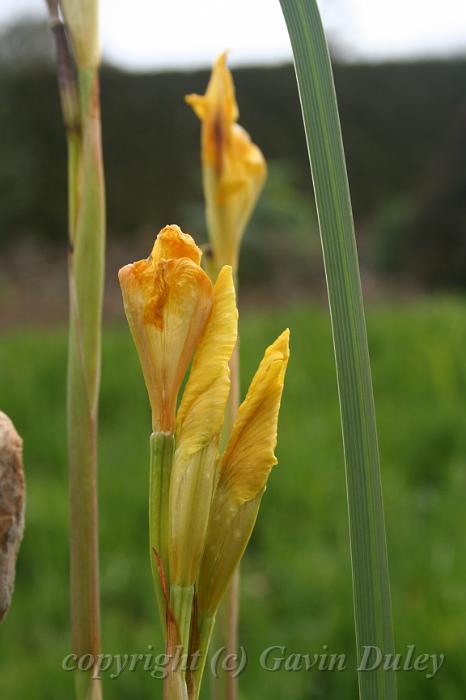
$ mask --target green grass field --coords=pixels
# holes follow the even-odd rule
[[[243,387],[248,382],[264,349],[285,326],[291,327],[292,350],[279,428],[278,467],[274,469],[243,567],[241,639],[248,655],[248,665],[241,678],[241,698],[342,700],[357,697],[345,485],[334,366],[327,310],[302,306],[244,313],[241,320]],[[417,653],[444,653],[446,661],[435,680],[427,680],[422,672],[399,673],[400,697],[412,700],[461,700],[466,686],[464,655],[466,648],[466,508],[466,302],[452,299],[373,307],[367,315],[380,438],[397,650],[406,655],[406,645],[416,645]],[[14,604],[0,631],[0,697],[10,700],[61,700],[72,697],[72,675],[61,670],[61,661],[70,648],[68,625],[67,494],[65,419],[66,332],[61,330],[4,333],[0,341],[0,408],[10,414],[23,438],[27,485],[27,528],[20,555]],[[105,330],[100,425],[100,499],[103,650],[115,654],[148,653],[148,644],[161,651],[147,552],[147,494],[149,410],[138,362],[126,326]],[[271,645],[285,646],[289,653],[347,653],[347,671],[269,672],[260,669],[259,653]],[[161,698],[161,684],[140,666],[114,680],[104,673],[105,699]]]

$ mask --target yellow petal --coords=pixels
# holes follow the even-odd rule
[[[196,352],[177,416],[177,444],[179,448],[192,454],[210,442],[212,438],[220,432],[223,422],[225,406],[228,396],[230,385],[229,363],[237,338],[237,323],[238,315],[231,267],[225,266],[220,272],[214,287],[212,308],[209,320]]]
[[[174,432],[177,396],[184,375],[203,332],[211,310],[213,289],[209,279],[199,265],[200,252],[191,237],[173,226],[166,228],[160,233],[150,257],[124,267],[118,272],[127,318],[140,359],[152,409],[154,431]]]
[[[266,163],[260,149],[253,143],[245,130],[237,124],[238,113],[232,76],[226,65],[226,54],[222,54],[216,61],[205,96],[191,95],[185,99],[202,122],[202,153],[204,193],[206,198],[208,227],[217,264],[220,268],[224,264],[232,265],[236,269],[241,238],[258,198],[266,177]]]
[[[225,407],[230,387],[229,363],[237,337],[237,313],[234,284],[230,267],[225,266],[220,272],[214,287],[212,310],[206,327],[194,357],[191,370],[177,415],[176,446],[170,482],[169,528],[170,576],[172,582],[184,586],[194,584],[198,574],[204,548],[210,513],[210,507],[217,476],[218,448],[219,435],[223,424]]]
[[[222,459],[219,485],[231,494],[233,501],[240,503],[253,499],[263,490],[272,467],[277,463],[274,452],[277,439],[277,430],[278,416],[289,352],[289,331],[285,330],[266,351],[247,393],[246,398],[239,408],[229,441]]]
[[[234,124],[231,129],[230,156],[229,167],[225,169],[223,176],[219,183],[218,199],[220,203],[225,202],[231,197],[240,193],[243,189],[247,189],[245,201],[254,204],[265,177],[266,167],[264,158],[259,148],[252,142],[248,133],[239,124]]]

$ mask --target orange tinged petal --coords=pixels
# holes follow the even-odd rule
[[[126,315],[140,359],[152,409],[154,431],[174,432],[177,396],[184,375],[210,315],[213,293],[212,285],[208,277],[199,265],[201,253],[190,236],[181,232],[175,225],[162,230],[155,243],[151,256],[147,259],[123,267],[119,273]]]

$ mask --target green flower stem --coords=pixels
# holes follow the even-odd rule
[[[168,516],[170,480],[175,444],[174,435],[160,432],[152,434],[150,438],[150,474],[149,497],[149,527],[150,557],[153,580],[158,605],[162,628],[166,637],[166,605],[165,596],[161,582],[157,556],[162,567],[168,591],[169,587],[168,548]]]
[[[170,607],[177,623],[183,655],[187,655],[189,650],[189,644],[194,591],[194,586],[180,586],[175,584],[170,586]]]

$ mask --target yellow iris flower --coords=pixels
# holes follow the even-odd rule
[[[231,265],[237,271],[239,249],[242,237],[265,180],[266,174],[266,163],[261,151],[251,140],[248,134],[237,122],[239,115],[232,76],[226,64],[226,55],[224,52],[215,63],[205,95],[189,95],[185,99],[202,122],[202,158],[204,191],[206,202],[208,227],[216,263],[218,269],[225,264]]]
[[[200,267],[201,253],[191,236],[182,232],[177,226],[167,226],[159,233],[149,258],[125,266],[118,272],[126,315],[139,356],[152,409],[153,432],[174,433],[177,398],[182,380],[204,330],[211,311],[213,296],[213,287],[207,275]]]
[[[214,286],[200,266],[201,253],[191,237],[175,226],[168,226],[159,233],[149,258],[123,267],[119,274],[126,313],[142,366],[152,408],[156,446],[151,467],[156,510],[152,510],[151,540],[163,566],[170,593],[170,605],[179,624],[183,645],[189,643],[189,624],[194,591],[199,615],[211,620],[249,540],[270,472],[276,461],[274,451],[277,439],[277,422],[289,352],[289,330],[284,331],[266,351],[237,414],[226,449],[220,458],[219,444],[230,386],[230,361],[237,339],[238,316],[232,267],[222,266]],[[192,359],[192,366],[176,416],[177,397],[183,377]]]

